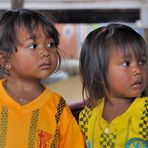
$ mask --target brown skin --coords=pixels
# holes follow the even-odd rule
[[[129,53],[125,55],[121,50],[112,49],[110,55],[109,59],[108,72],[107,76],[109,84],[109,92],[107,92],[107,96],[105,100],[105,105],[103,113],[103,118],[109,122],[110,123],[113,119],[122,114],[127,110],[134,100],[135,97],[140,97],[145,88],[146,87],[148,78],[147,77],[147,72],[146,57],[143,53],[142,61],[137,61],[136,57],[132,51]]]
[[[17,38],[20,44],[16,47],[17,51],[14,50],[13,55],[12,53],[10,57],[7,64],[5,64],[10,66],[5,67],[9,73],[9,76],[7,76],[5,85],[6,85],[9,90],[15,94],[15,98],[12,94],[8,94],[16,101],[21,104],[22,103],[18,100],[21,98],[26,98],[30,101],[31,101],[41,94],[45,88],[41,85],[40,80],[47,77],[54,72],[57,66],[57,51],[56,47],[51,47],[51,43],[54,43],[53,39],[46,36],[41,26],[39,26],[34,30],[35,34],[35,38],[31,38],[29,33],[28,32],[25,27],[22,26],[22,27],[18,29]],[[1,64],[3,64],[5,54],[1,52],[0,54]]]

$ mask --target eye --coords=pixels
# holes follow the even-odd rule
[[[55,48],[56,46],[54,42],[50,42],[52,43],[48,43],[47,47],[48,45],[48,48]]]
[[[144,60],[139,61],[139,65],[146,65],[147,62],[146,59],[142,59]]]
[[[127,67],[129,66],[130,62],[128,61],[126,61],[122,63],[122,66]]]
[[[28,47],[28,48],[33,49],[35,49],[37,46],[37,44],[33,44],[29,46]]]

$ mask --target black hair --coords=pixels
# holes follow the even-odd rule
[[[109,92],[109,83],[107,79],[108,67],[110,50],[114,48],[118,50],[120,50],[125,53],[129,52],[129,50],[132,50],[138,60],[142,59],[143,52],[147,55],[147,46],[142,36],[135,31],[135,30],[130,27],[123,24],[116,23],[112,23],[105,26],[101,27],[89,33],[86,38],[82,46],[80,57],[80,63],[79,67],[80,71],[80,75],[82,82],[83,86],[82,91],[83,97],[88,97],[88,102],[87,102],[89,106],[94,106],[98,103],[101,98],[106,96],[105,92],[106,92],[107,89]]]
[[[7,53],[7,58],[4,60],[7,60],[10,54],[14,52],[13,51],[15,48],[19,43],[16,36],[17,34],[18,29],[23,26],[25,27],[32,37],[34,29],[40,25],[42,26],[44,31],[47,36],[52,38],[54,41],[57,48],[58,58],[59,58],[58,67],[60,66],[61,62],[61,58],[60,54],[58,50],[59,40],[59,35],[58,31],[53,24],[52,20],[46,16],[36,11],[27,9],[18,9],[14,10],[10,10],[5,12],[0,18],[0,50],[1,50]]]

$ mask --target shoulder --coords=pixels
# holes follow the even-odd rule
[[[65,110],[66,104],[66,102],[63,97],[59,94],[50,90],[47,88],[46,88],[42,94],[41,93],[39,102],[40,108],[44,109],[42,110],[48,110],[46,109],[50,110],[50,113],[55,115],[56,113],[58,116],[62,116],[60,115],[64,112],[62,111]]]
[[[65,121],[67,118],[72,118],[72,114],[70,109],[65,100],[61,95],[55,92],[53,92],[48,89],[47,88],[48,94],[48,102],[53,106],[51,107],[56,109],[56,118],[64,118]]]
[[[87,107],[86,107],[80,112],[79,117],[79,121],[85,120],[83,119],[85,118],[87,119],[91,117],[92,113],[92,109],[91,109]]]
[[[51,91],[50,89],[46,88],[44,92],[44,96],[43,94],[44,99],[46,99],[48,103],[49,103],[56,107],[57,106],[59,105],[57,104],[61,105],[66,103],[62,96],[56,92]]]
[[[55,92],[53,92],[48,89],[46,90],[47,92],[46,96],[47,100],[46,104],[50,109],[50,111],[54,114],[57,125],[58,124],[62,125],[62,124],[64,125],[66,123],[70,123],[74,117],[73,116],[70,109],[65,100],[61,95]]]
[[[79,117],[79,125],[82,131],[85,136],[85,137],[87,140],[88,130],[89,121],[92,115],[92,110],[90,108],[86,107],[80,112]]]
[[[5,81],[6,80],[2,79],[0,81],[0,89],[3,89],[3,84]]]
[[[0,94],[2,94],[2,90],[4,90],[3,86],[4,80],[2,78],[0,81]]]
[[[128,115],[128,117],[130,116],[132,118],[133,122],[136,126],[138,124],[140,125],[144,123],[147,123],[148,121],[147,115],[148,113],[148,97],[144,97],[140,98],[136,98],[130,107],[126,115]]]
[[[133,115],[135,115],[133,119],[132,117],[133,125],[131,126],[135,127],[137,124],[137,128],[139,131],[139,135],[140,135],[144,138],[146,139],[148,130],[147,126],[148,128],[148,117],[147,119],[148,115],[148,97],[144,97],[142,98],[136,98],[135,102],[136,101],[137,101],[137,105],[135,105],[135,109],[134,110],[135,114]]]
[[[79,117],[79,124],[83,131],[83,127],[85,126],[85,128],[90,125],[90,122],[92,124],[94,120],[95,119],[97,114],[98,114],[98,106],[97,106],[93,108],[92,109],[87,107],[86,107],[80,112]]]
[[[99,103],[95,106],[92,108],[85,107],[80,113],[79,116],[79,121],[83,120],[83,118],[92,119],[90,118],[95,118],[97,114],[98,117],[98,113],[99,115],[102,111],[104,104],[104,102],[102,98]]]
[[[140,114],[141,112],[143,116],[147,117],[148,112],[148,97],[145,97],[141,98],[136,98],[137,104],[138,105],[134,105],[138,107],[135,107],[135,110],[137,108],[141,109],[139,111]],[[147,119],[148,119],[148,118],[147,118]]]
[[[144,108],[147,108],[148,110],[148,97],[144,97],[143,100]]]
[[[79,125],[81,129],[84,136],[85,140],[88,140],[89,134],[92,129],[91,127],[93,126],[94,127],[93,123],[94,123],[95,120],[93,119],[96,119],[97,109],[96,109],[97,107],[91,109],[91,108],[86,107],[80,112],[79,117]]]
[[[142,108],[140,110],[143,108],[148,107],[148,97],[143,97],[141,98],[136,98],[133,104],[134,104],[134,107]]]
[[[148,97],[137,97],[136,100],[139,101],[143,102],[148,101]]]

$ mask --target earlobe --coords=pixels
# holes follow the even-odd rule
[[[3,51],[0,51],[0,67],[4,73],[8,74],[10,69],[11,69],[11,63],[10,62],[6,60],[7,53]]]
[[[5,56],[6,58],[6,53],[4,51],[0,51],[0,65],[3,66],[4,66]]]
[[[7,70],[9,70],[11,68],[11,64],[7,61],[6,63],[6,53],[4,51],[0,51],[0,66]]]
[[[11,69],[11,64],[10,63],[6,63],[5,68],[7,70]]]

